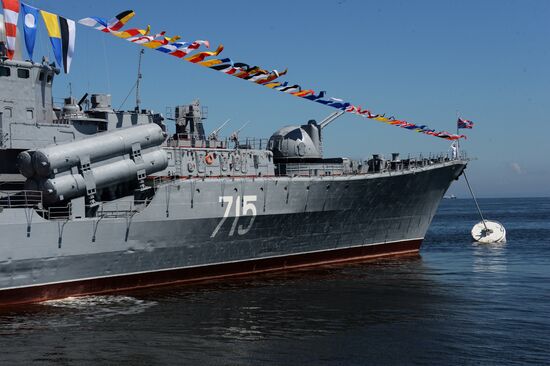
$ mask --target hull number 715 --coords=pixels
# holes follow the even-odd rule
[[[235,215],[228,235],[233,236],[236,230],[238,235],[244,235],[250,231],[254,222],[257,212],[254,202],[258,201],[256,195],[246,195],[242,196],[238,195],[236,197],[230,196],[219,196],[219,203],[225,203],[225,211],[223,217],[218,224],[211,235],[211,239],[215,237],[231,213],[233,206]],[[240,216],[250,216],[250,220],[247,226],[239,225],[237,226]],[[233,205],[234,201],[236,205]]]

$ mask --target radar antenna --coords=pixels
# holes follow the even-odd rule
[[[219,136],[218,135],[221,130],[230,120],[231,119],[227,119],[225,122],[211,132],[208,137],[209,140],[218,140],[219,138]]]
[[[141,68],[142,55],[144,54],[144,50],[142,48],[139,53],[138,67],[136,85],[136,102],[135,111],[139,113],[141,100],[140,99],[140,80],[142,79]]]
[[[320,122],[319,125],[320,129],[322,129],[339,117],[343,115],[346,112],[342,110],[340,110],[335,112],[334,112]]]

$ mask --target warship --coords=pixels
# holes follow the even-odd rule
[[[112,109],[110,94],[85,94],[80,100],[68,96],[61,107],[53,103],[52,84],[59,71],[54,63],[8,60],[4,46],[0,48],[0,305],[17,304],[84,295],[293,269],[325,264],[417,253],[439,203],[453,180],[460,176],[467,163],[462,156],[401,157],[397,152],[386,158],[378,153],[365,160],[323,157],[322,138],[325,128],[343,113],[338,111],[319,122],[313,120],[279,129],[268,139],[241,139],[238,132],[227,138],[220,138],[218,128],[207,134],[204,127],[208,111],[197,101],[174,107],[171,115],[176,131],[167,127],[163,115],[139,107],[126,111]]]

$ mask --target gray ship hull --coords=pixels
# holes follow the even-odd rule
[[[160,184],[151,203],[139,210],[112,210],[118,214],[92,218],[78,218],[62,220],[46,220],[30,208],[11,208],[0,211],[0,228],[3,234],[0,240],[0,305],[39,301],[77,295],[89,294],[247,274],[417,252],[440,201],[453,180],[460,175],[467,162],[450,161],[419,169],[389,173],[315,177],[255,177],[176,180]]]

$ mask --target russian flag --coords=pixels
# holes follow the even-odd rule
[[[474,121],[473,123],[472,121],[460,118],[458,118],[457,123],[457,128],[460,129],[472,129],[474,125]]]

